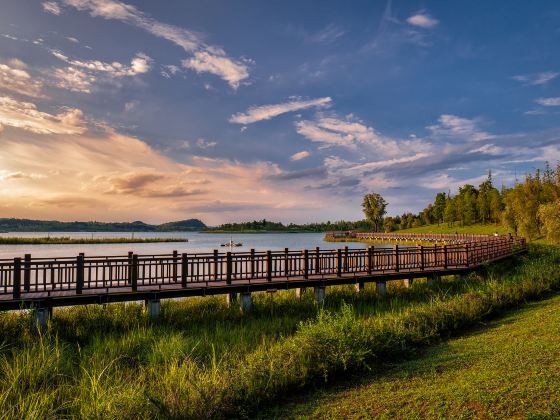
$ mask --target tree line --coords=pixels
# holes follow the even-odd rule
[[[388,232],[431,224],[446,224],[450,227],[457,226],[467,226],[475,224],[502,224],[514,232],[531,240],[543,236],[553,242],[560,243],[560,164],[553,170],[547,163],[544,170],[537,169],[534,173],[528,173],[522,181],[517,181],[510,189],[503,186],[499,190],[494,186],[491,171],[486,178],[478,187],[468,184],[463,185],[455,195],[443,192],[437,193],[433,202],[417,214],[407,212],[399,216],[385,216],[385,208],[387,204],[380,195],[374,193],[365,195],[362,206],[364,213],[372,228]]]

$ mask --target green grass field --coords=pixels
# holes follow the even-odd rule
[[[516,418],[551,419],[560,417],[560,295],[550,299],[525,305],[520,309],[469,332],[463,337],[450,339],[428,349],[417,357],[403,363],[389,363],[385,372],[357,376],[334,387],[301,395],[267,411],[263,418],[356,418],[415,419],[438,418]]]
[[[493,233],[504,234],[513,233],[512,231],[500,224],[476,224],[474,225],[461,227],[459,223],[455,223],[451,228],[446,223],[442,223],[438,226],[437,224],[421,226],[421,227],[399,230],[394,233],[434,233],[451,234],[455,233],[464,234],[495,234]]]
[[[466,278],[447,277],[433,287],[420,280],[408,289],[398,283],[389,284],[387,296],[379,296],[370,285],[359,295],[350,287],[328,287],[324,308],[315,306],[311,289],[299,301],[292,292],[256,293],[253,313],[241,315],[238,308],[228,308],[223,297],[193,298],[162,302],[161,316],[157,322],[151,322],[142,304],[136,303],[56,309],[48,331],[43,337],[34,336],[30,314],[24,313],[0,313],[0,393],[3,416],[9,418],[93,417],[98,418],[196,418],[251,417],[282,396],[300,394],[314,386],[328,385],[353,373],[385,372],[391,363],[409,359],[440,340],[476,325],[488,317],[527,300],[538,298],[560,288],[560,273],[557,269],[560,253],[558,248],[538,246],[531,248],[530,254],[484,268]]]

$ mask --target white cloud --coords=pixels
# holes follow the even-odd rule
[[[535,100],[535,102],[543,106],[560,106],[560,97],[549,97],[547,98],[539,98]]]
[[[436,26],[439,22],[438,21],[427,14],[423,13],[417,13],[417,14],[410,16],[407,20],[408,23],[414,26],[418,26],[424,28],[432,28]]]
[[[83,115],[81,110],[77,109],[69,109],[64,112],[55,115],[39,111],[34,103],[27,102],[23,102],[7,96],[0,96],[0,124],[7,126],[18,128],[38,134],[82,134],[85,130],[82,119]]]
[[[180,69],[179,67],[175,65],[163,65],[160,72],[161,75],[166,78],[170,78],[181,70]]]
[[[31,97],[43,97],[42,91],[42,84],[39,80],[34,80],[29,73],[25,70],[27,67],[24,62],[18,59],[11,59],[5,64],[0,64],[0,90],[8,91],[19,94]]]
[[[290,158],[291,161],[298,161],[306,158],[310,156],[310,152],[308,151],[301,151],[292,155]]]
[[[189,53],[193,53],[194,57],[183,61],[185,66],[198,72],[207,72],[219,76],[235,89],[239,86],[240,82],[250,77],[246,62],[228,57],[223,49],[206,44],[197,33],[172,25],[160,22],[148,16],[134,6],[115,0],[63,0],[65,4],[82,11],[89,11],[91,16],[117,20],[140,28],[156,36],[170,41]]]
[[[209,141],[202,138],[198,138],[196,142],[197,147],[201,149],[207,149],[215,147],[217,144],[217,142],[213,141]]]
[[[79,69],[72,67],[68,67],[63,69],[55,69],[53,76],[56,80],[55,85],[60,88],[83,93],[90,93],[92,84],[98,79],[96,77]]]
[[[494,135],[479,129],[479,121],[475,119],[468,119],[449,114],[442,114],[438,120],[438,124],[432,125],[427,127],[435,137],[439,137],[463,139],[474,141],[479,141],[494,138]]]
[[[133,101],[126,102],[124,107],[124,111],[126,112],[130,112],[132,111],[138,106],[139,102],[138,100],[131,100]]]
[[[211,51],[199,51],[195,52],[194,57],[181,61],[184,67],[192,69],[199,73],[208,72],[219,76],[229,84],[232,88],[237,89],[241,81],[249,77],[248,68],[244,63],[230,59],[225,54],[221,49],[212,48]]]
[[[44,11],[55,15],[60,15],[61,11],[60,7],[58,3],[54,1],[46,1],[41,4],[44,10]]]
[[[73,37],[66,37],[66,39],[73,43],[80,43],[80,42],[77,38]]]
[[[51,52],[53,55],[61,60],[66,62],[75,67],[78,67],[97,72],[104,72],[111,76],[116,77],[135,76],[141,74],[147,73],[151,68],[152,59],[143,53],[137,53],[128,66],[118,62],[108,63],[97,60],[90,60],[84,61],[72,59],[66,56],[65,54],[58,50],[52,50]]]
[[[307,120],[299,121],[295,123],[297,132],[312,141],[322,143],[325,147],[338,146],[355,149],[359,146],[367,146],[375,148],[375,153],[384,156],[395,156],[401,154],[404,146],[404,150],[415,151],[423,143],[419,140],[410,140],[398,142],[394,140],[380,135],[371,127],[367,126],[361,121],[350,115],[343,119],[336,116],[326,116],[320,115],[313,121]]]
[[[229,120],[231,123],[244,124],[249,124],[263,120],[267,120],[285,113],[316,107],[322,108],[330,106],[331,101],[332,101],[330,97],[324,97],[310,100],[295,100],[280,104],[257,106],[250,107],[246,113],[239,113],[232,115]]]
[[[513,79],[523,83],[527,85],[543,85],[552,80],[560,76],[560,72],[546,71],[548,72],[542,72],[534,74],[522,75],[517,75],[512,77]]]

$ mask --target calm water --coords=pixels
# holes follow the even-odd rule
[[[28,252],[34,257],[49,257],[72,256],[77,255],[82,252],[89,256],[106,255],[125,255],[130,251],[141,255],[162,254],[168,254],[176,250],[180,253],[185,252],[190,253],[211,252],[217,248],[221,253],[230,249],[219,245],[228,241],[232,238],[234,242],[241,242],[244,246],[231,249],[234,251],[247,251],[253,248],[258,251],[271,250],[282,250],[286,248],[298,250],[319,247],[323,249],[334,249],[345,246],[342,244],[323,241],[324,233],[288,233],[252,234],[227,234],[188,232],[148,232],[146,233],[134,233],[135,238],[165,237],[182,238],[187,238],[190,242],[138,244],[95,244],[73,245],[0,245],[0,259],[6,258],[21,257]],[[131,237],[133,233],[113,232],[92,233],[76,232],[52,232],[48,234],[44,232],[18,232],[16,233],[0,233],[0,236],[37,237],[44,237],[48,235],[52,237],[91,238],[114,238]],[[351,248],[362,248],[367,245],[360,243],[353,243]]]

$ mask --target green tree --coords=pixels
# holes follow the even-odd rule
[[[456,203],[457,199],[453,198],[448,195],[447,199],[446,200],[446,205],[444,213],[444,221],[447,223],[448,227],[452,227],[454,223],[457,219],[457,208]]]
[[[379,232],[381,230],[383,222],[383,218],[386,212],[387,203],[381,195],[376,193],[370,193],[365,195],[364,194],[362,205],[363,211],[368,222],[374,227],[375,231]]]
[[[542,225],[542,231],[548,241],[558,244],[560,243],[560,199],[553,202],[546,204],[542,204],[539,208],[538,212],[538,216]]]
[[[446,205],[446,195],[444,192],[441,192],[437,193],[434,201],[433,210],[432,214],[436,221],[438,225],[438,227],[440,223],[444,221],[444,217]]]

